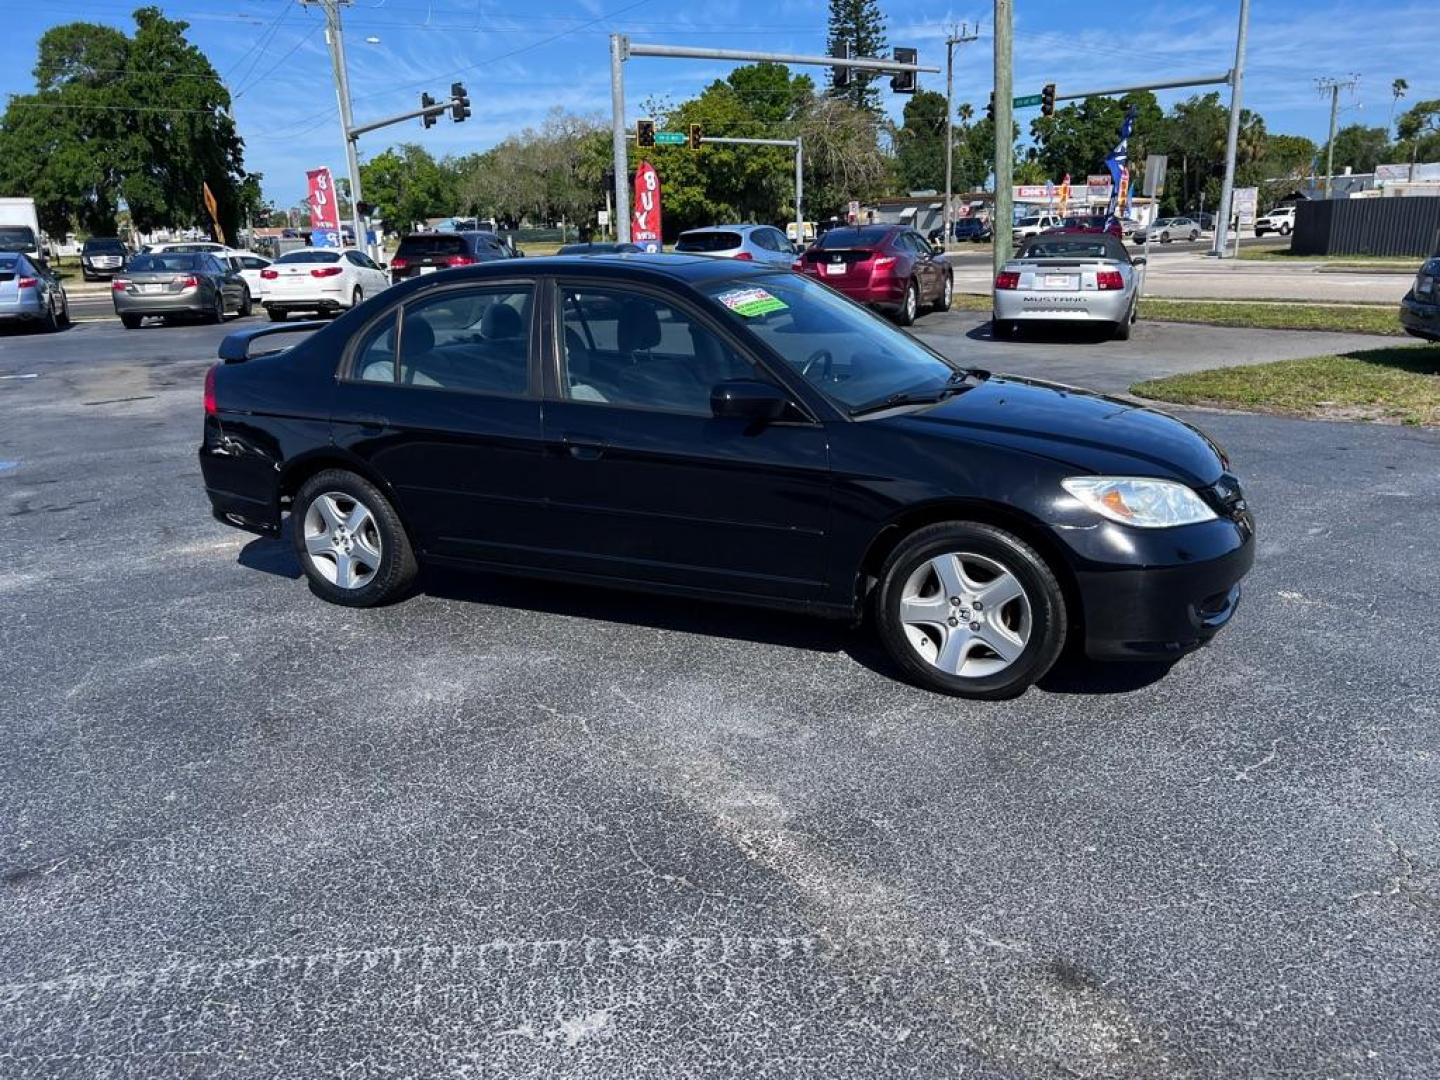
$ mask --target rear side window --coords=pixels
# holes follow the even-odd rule
[[[341,256],[338,252],[330,251],[299,250],[283,254],[276,263],[287,264],[328,264],[338,262]]]
[[[392,311],[366,332],[357,348],[351,370],[354,378],[366,382],[394,383],[397,377],[396,351],[398,315]]]
[[[533,286],[515,284],[451,289],[406,304],[400,327],[398,367],[399,382],[408,385],[512,396],[524,396],[529,390],[529,345],[533,303]]]
[[[718,232],[697,232],[685,233],[680,236],[675,248],[676,251],[702,253],[729,250],[741,246],[741,236],[734,232],[716,231]]]
[[[467,254],[465,238],[454,234],[437,234],[408,235],[401,242],[395,254],[407,257],[462,255]]]

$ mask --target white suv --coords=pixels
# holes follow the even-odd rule
[[[1254,227],[1254,232],[1257,237],[1263,236],[1268,232],[1275,232],[1282,236],[1287,236],[1294,230],[1296,209],[1293,205],[1274,208],[1266,214],[1257,218]]]
[[[1017,243],[1035,236],[1047,230],[1061,227],[1064,221],[1060,216],[1051,214],[1031,215],[1021,219],[1012,230],[1013,241]]]

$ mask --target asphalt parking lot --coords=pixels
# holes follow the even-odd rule
[[[1065,665],[1017,702],[959,703],[899,683],[868,634],[796,617],[479,577],[430,577],[422,594],[382,611],[341,610],[310,596],[287,544],[232,531],[210,518],[196,467],[202,377],[222,331],[211,326],[123,330],[102,320],[55,335],[0,335],[0,1076],[827,1077],[1433,1077],[1440,1069],[1440,573],[1440,435],[1413,429],[1187,412],[1228,447],[1259,519],[1260,549],[1239,616],[1211,647],[1169,668]],[[1158,374],[1336,337],[1140,325],[1130,343],[989,342],[977,316],[922,319],[918,332],[969,362],[1116,389],[1137,369]]]

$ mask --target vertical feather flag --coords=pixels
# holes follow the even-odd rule
[[[1111,194],[1107,217],[1116,217],[1117,209],[1128,180],[1128,140],[1131,136],[1137,113],[1136,107],[1132,105],[1127,108],[1116,145],[1105,159],[1105,163],[1112,178]]]

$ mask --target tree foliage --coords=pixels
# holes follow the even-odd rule
[[[832,54],[838,46],[848,43],[852,57],[878,57],[883,55],[887,47],[885,21],[875,0],[830,0],[827,45]],[[873,84],[879,76],[874,73],[852,69],[848,86],[840,89],[834,86],[832,73],[829,93],[834,97],[841,98],[853,106],[879,113],[880,107],[879,91]]]
[[[34,94],[13,96],[0,122],[0,190],[35,197],[45,230],[62,236],[75,223],[88,232],[114,233],[122,204],[135,228],[146,231],[163,226],[209,225],[201,188],[207,182],[217,200],[221,225],[232,238],[244,216],[260,208],[258,177],[248,184],[243,165],[243,146],[229,112],[230,96],[206,56],[184,38],[188,23],[166,19],[157,7],[135,10],[133,37],[109,26],[77,22],[52,28],[39,39]]]
[[[1334,141],[1333,170],[1338,173],[1349,167],[1352,172],[1369,173],[1374,171],[1375,166],[1386,159],[1390,146],[1387,128],[1381,127],[1366,127],[1357,123],[1338,129]],[[1323,166],[1329,159],[1329,143],[1320,150],[1320,160]]]
[[[417,144],[409,143],[387,150],[360,167],[362,197],[377,207],[380,218],[393,230],[404,232],[431,217],[442,217],[452,212],[458,201],[458,171],[450,164],[437,162],[429,152]]]

